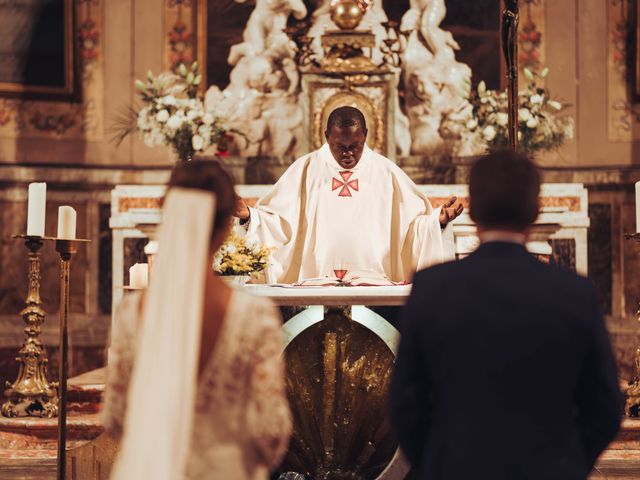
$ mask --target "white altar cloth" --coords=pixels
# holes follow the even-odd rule
[[[246,285],[245,287],[249,293],[270,298],[276,304],[282,306],[309,306],[313,305],[336,306],[364,305],[369,306],[401,306],[405,304],[411,290],[411,285],[385,286],[331,286],[299,287],[263,285]]]

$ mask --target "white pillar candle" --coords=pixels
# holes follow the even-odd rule
[[[129,270],[129,286],[132,288],[140,288],[138,289],[146,288],[148,284],[148,264],[144,263],[135,263]]]
[[[640,234],[640,181],[635,183],[635,195],[636,203],[635,201],[636,209],[636,232]]]
[[[27,235],[34,236],[44,237],[45,227],[46,195],[46,183],[30,183],[28,189],[28,202],[27,225]]]
[[[76,237],[76,212],[71,206],[60,206],[58,210],[58,220],[57,239],[74,240]]]

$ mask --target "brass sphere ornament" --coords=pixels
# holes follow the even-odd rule
[[[331,19],[341,30],[354,30],[360,23],[365,13],[365,9],[362,8],[362,2],[355,0],[337,0],[332,3],[331,10]]]

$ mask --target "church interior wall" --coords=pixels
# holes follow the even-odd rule
[[[179,48],[168,41],[178,19],[175,2],[164,0],[135,0],[123,1],[89,0],[77,3],[78,24],[91,34],[81,43],[83,103],[30,101],[0,96],[0,362],[1,382],[15,378],[14,352],[22,340],[22,322],[18,315],[26,288],[26,256],[24,246],[9,237],[22,231],[26,222],[26,185],[32,181],[48,181],[50,194],[47,233],[53,233],[54,209],[61,204],[70,204],[79,211],[79,233],[94,240],[77,258],[72,271],[72,316],[71,320],[72,374],[101,365],[110,321],[110,232],[108,226],[110,191],[117,183],[151,184],[165,182],[173,159],[166,149],[151,149],[130,135],[118,148],[111,140],[115,119],[135,101],[134,78],[144,78],[148,69],[156,73],[168,67]],[[635,314],[640,296],[640,249],[623,239],[623,233],[635,231],[633,182],[640,180],[640,119],[624,94],[625,86],[612,60],[616,20],[620,20],[622,0],[530,0],[522,9],[532,8],[543,36],[539,49],[551,71],[547,86],[559,97],[572,105],[569,112],[576,119],[575,138],[559,151],[538,157],[547,182],[580,182],[589,188],[591,227],[589,242],[590,273],[597,285],[599,298],[607,317],[618,359],[625,376],[632,372],[632,353],[640,341]],[[406,156],[398,161],[417,183],[464,183],[466,169],[445,159]],[[52,348],[57,345],[57,265],[52,247],[43,252],[43,295],[47,312],[43,340]],[[292,160],[276,158],[229,159],[240,183],[274,183]],[[189,35],[179,51],[193,54],[197,38],[191,12],[181,18]],[[131,263],[143,257],[140,243],[126,246]],[[52,349],[50,371],[54,373],[56,358]]]

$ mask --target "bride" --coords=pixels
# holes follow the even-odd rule
[[[144,295],[127,295],[117,312],[110,352],[103,418],[106,430],[122,442],[111,476],[115,480],[146,478],[157,480],[202,479],[266,480],[270,469],[278,464],[286,450],[291,428],[291,420],[285,392],[279,313],[269,301],[226,286],[215,274],[211,266],[211,257],[225,239],[236,202],[232,181],[216,161],[196,161],[178,163],[173,172],[163,207],[163,218],[159,234],[159,249],[152,280]]]

